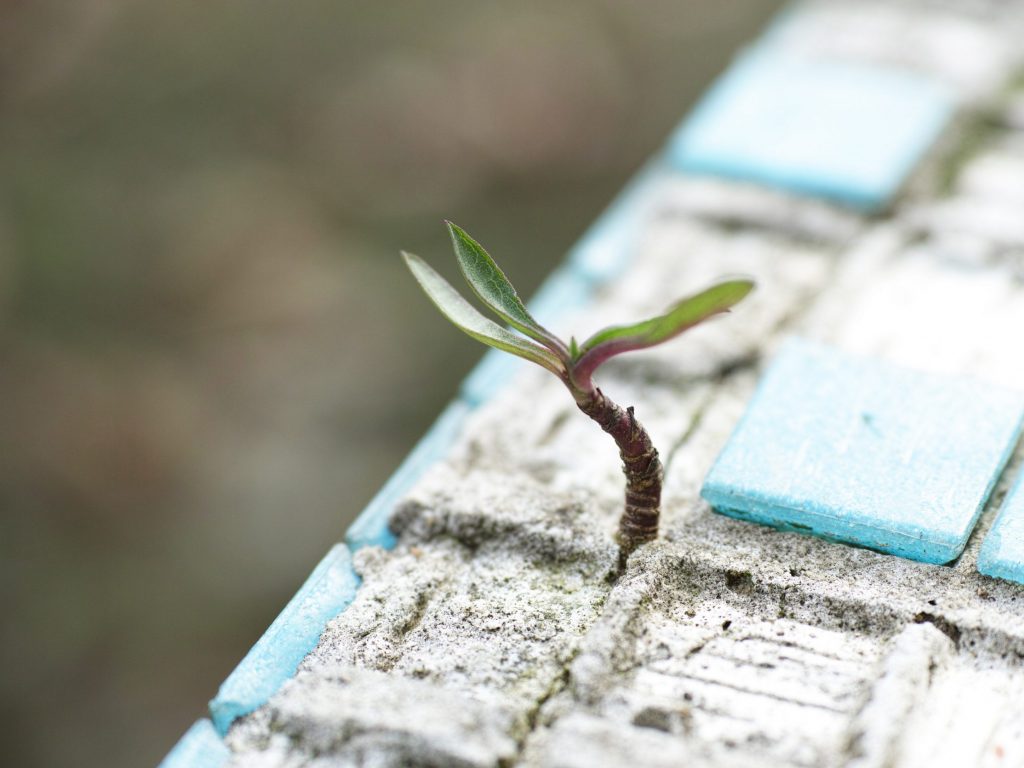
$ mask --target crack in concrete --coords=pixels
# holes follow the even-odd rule
[[[691,417],[689,425],[670,447],[664,459],[664,468],[665,476],[668,477],[674,460],[679,451],[686,446],[701,426],[705,415],[717,398],[716,390],[709,390],[698,405]]]
[[[432,598],[441,585],[429,591],[425,590],[418,595],[411,613],[403,624],[396,628],[398,636],[395,641],[392,651],[385,663],[378,666],[379,671],[391,672],[403,656],[403,649],[407,644],[410,636],[422,622]]]
[[[553,681],[546,692],[536,701],[535,706],[526,713],[526,721],[527,727],[521,738],[517,739],[517,754],[508,762],[499,764],[501,768],[510,768],[520,763],[523,758],[529,740],[542,726],[542,712],[545,706],[556,696],[568,688],[571,677],[571,666],[579,651],[578,647],[565,662],[560,673]],[[544,728],[552,723],[543,723]]]

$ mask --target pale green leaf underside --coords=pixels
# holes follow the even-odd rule
[[[557,339],[532,317],[509,280],[484,248],[461,228],[451,222],[446,222],[450,232],[454,248],[462,274],[474,292],[487,306],[512,327],[546,345],[557,344]]]
[[[580,348],[580,354],[584,355],[598,346],[610,344],[622,351],[640,349],[656,345],[673,337],[714,315],[729,309],[748,295],[755,285],[750,280],[732,280],[717,284],[706,290],[677,302],[664,314],[635,324],[609,327],[598,332],[585,341]]]
[[[564,372],[564,366],[556,356],[546,349],[513,333],[485,317],[470,304],[442,277],[421,259],[415,255],[403,252],[403,256],[410,270],[425,292],[442,313],[456,326],[470,336],[487,345],[505,351],[536,363],[561,376]]]

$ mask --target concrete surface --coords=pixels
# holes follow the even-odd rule
[[[1012,215],[1023,189],[1014,169],[1024,162],[1024,87],[1019,78],[1020,3],[908,1],[869,4],[878,22],[830,28],[843,45],[805,39],[808,56],[860,57],[932,75],[960,93],[956,119],[904,185],[887,215],[870,217],[765,187],[671,174],[655,178],[629,269],[614,286],[598,287],[593,304],[556,322],[554,331],[583,335],[605,324],[642,317],[719,275],[738,273],[755,277],[759,291],[733,312],[661,348],[608,364],[597,376],[601,387],[647,425],[667,464],[662,537],[637,551],[616,582],[613,537],[624,487],[614,445],[574,408],[562,386],[544,371],[521,367],[510,384],[469,415],[446,457],[425,474],[393,512],[394,550],[366,545],[353,556],[362,585],[350,607],[331,621],[295,676],[267,704],[237,721],[226,736],[233,766],[512,766],[573,768],[577,766],[1024,766],[1024,586],[977,573],[978,552],[1024,457],[1017,449],[960,557],[950,565],[932,565],[719,517],[699,497],[700,485],[754,393],[765,365],[786,337],[797,334],[858,354],[929,372],[965,375],[1024,392],[1024,357],[1018,353],[1024,320],[1024,240]],[[895,13],[923,20],[919,47],[908,43]],[[863,6],[828,2],[812,6],[827,15]],[[771,34],[793,36],[797,27],[789,20]]]

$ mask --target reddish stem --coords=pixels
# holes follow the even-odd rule
[[[638,546],[656,538],[658,533],[663,470],[657,451],[645,429],[635,420],[633,406],[625,410],[607,398],[599,388],[583,391],[573,388],[578,408],[593,420],[607,433],[612,436],[619,448],[623,471],[626,478],[625,508],[619,524],[618,541],[620,548],[620,568]]]

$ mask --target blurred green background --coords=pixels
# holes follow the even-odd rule
[[[5,766],[142,766],[155,764],[203,709],[208,698],[447,401],[483,349],[446,325],[415,287],[396,254],[404,247],[453,272],[442,216],[463,224],[491,250],[527,296],[666,135],[743,41],[751,39],[779,4],[774,0],[736,2],[571,0],[549,2],[295,0],[288,2],[9,1],[0,5],[0,339],[0,572],[2,579],[0,734]]]

